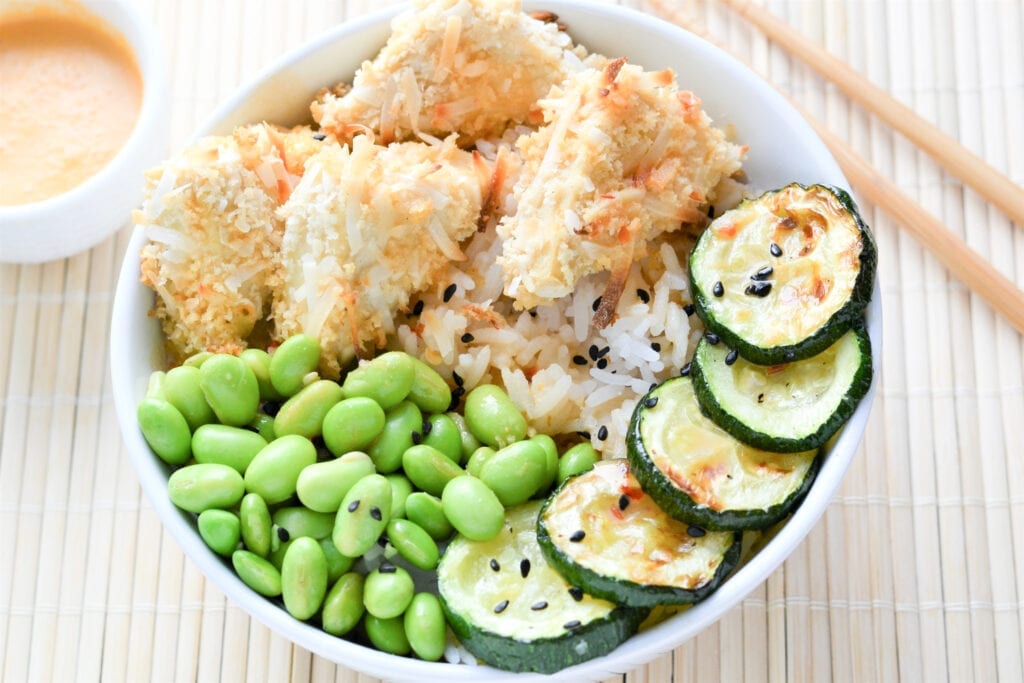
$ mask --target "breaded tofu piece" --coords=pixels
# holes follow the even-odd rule
[[[498,137],[512,123],[541,123],[535,103],[571,73],[583,68],[584,49],[574,47],[570,38],[554,22],[535,19],[521,11],[520,0],[414,0],[411,9],[392,20],[392,33],[383,49],[373,60],[364,62],[356,73],[351,89],[342,95],[325,90],[311,106],[313,117],[323,129],[335,133],[342,141],[358,134],[376,133],[382,145],[396,140],[444,138],[455,131],[464,147],[481,138]]]
[[[206,137],[147,174],[147,199],[132,218],[149,240],[140,253],[142,282],[157,292],[155,312],[174,351],[182,357],[201,351],[237,353],[246,347],[245,340],[269,304],[269,282],[284,227],[276,211],[298,182],[307,158],[326,144],[338,145],[336,141],[314,139],[312,129],[304,126],[289,130],[258,124],[237,128],[232,135]]]
[[[515,300],[517,308],[528,309],[572,293],[578,281],[589,274],[612,271],[594,322],[598,329],[609,323],[631,263],[645,254],[647,243],[659,234],[679,229],[685,221],[702,225],[706,206],[715,201],[716,185],[739,169],[745,149],[726,141],[724,132],[714,127],[694,94],[678,89],[673,71],[647,72],[620,59],[576,75],[541,101],[546,125],[517,142],[524,164],[514,191],[516,213],[501,220],[497,230],[504,243],[499,261],[504,273],[505,293]]]
[[[491,178],[491,166],[481,155],[460,150],[452,138],[439,145],[397,142],[386,147],[375,145],[368,136],[358,136],[349,147],[329,146],[307,161],[305,175],[278,213],[285,226],[275,286],[273,312],[275,338],[282,340],[301,331],[319,338],[322,347],[321,374],[337,379],[343,366],[357,356],[385,344],[386,336],[395,330],[393,316],[408,305],[411,294],[434,282],[450,261],[465,259],[458,243],[475,232]]]

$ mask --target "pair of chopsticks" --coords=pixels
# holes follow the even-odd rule
[[[781,45],[832,82],[843,92],[890,125],[928,153],[946,169],[976,190],[1020,226],[1024,226],[1024,190],[880,88],[871,83],[843,62],[796,34],[784,23],[748,0],[720,0],[764,32],[767,37]],[[860,194],[889,214],[955,276],[981,297],[1019,331],[1024,334],[1024,293],[950,230],[878,172],[848,145],[797,105],[793,103],[830,149],[844,173]],[[648,0],[661,16],[714,43],[703,30],[678,10],[659,0]]]

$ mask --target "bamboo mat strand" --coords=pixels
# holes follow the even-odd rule
[[[838,495],[813,531],[784,564],[723,619],[677,649],[605,683],[851,681],[1022,681],[1024,668],[1024,339],[951,276],[888,215],[863,202],[863,213],[878,239],[884,338],[876,395],[865,438]],[[112,401],[107,353],[114,286],[129,234],[127,229],[84,254],[46,265],[0,265],[0,540],[0,681],[297,681],[374,683],[378,680],[317,657],[268,630],[227,599],[186,559],[144,499],[120,438]],[[840,58],[1017,182],[1024,185],[1024,8],[1020,0],[759,0],[767,9],[805,37]],[[1024,288],[1024,232],[915,148],[716,0],[677,0],[677,5],[855,148],[865,159],[1018,285]],[[169,152],[186,144],[195,129],[233,90],[283,53],[340,22],[390,4],[371,0],[138,0],[161,31],[168,58],[172,108]]]

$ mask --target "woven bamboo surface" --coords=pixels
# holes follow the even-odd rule
[[[878,390],[865,439],[838,495],[814,530],[779,570],[722,620],[677,650],[625,675],[623,681],[1023,681],[1024,637],[1024,339],[945,271],[889,217],[868,204],[862,205],[879,243],[885,338]],[[69,260],[0,270],[0,680],[255,680],[376,681],[297,648],[253,620],[204,579],[165,531],[142,494],[122,444],[112,404],[107,350],[114,285],[128,230]],[[1024,184],[1024,4],[1019,0],[762,0],[801,34],[839,56],[1012,178]],[[677,0],[713,34],[803,105],[991,262],[993,267],[1024,287],[1024,232],[891,131],[714,0]],[[172,148],[180,147],[217,104],[274,57],[333,25],[384,4],[351,0],[140,0],[164,36],[172,88]]]

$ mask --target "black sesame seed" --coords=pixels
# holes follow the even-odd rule
[[[688,361],[680,370],[680,376],[685,377],[691,374],[692,367],[692,363]]]
[[[489,561],[489,565],[492,570],[496,572],[500,571],[500,565],[497,561],[496,559],[492,559]]]
[[[644,303],[649,303],[650,299],[650,294],[646,290],[641,288],[636,290],[636,293],[639,299]]]
[[[279,540],[283,543],[289,541],[290,537],[290,532],[286,528],[282,527],[278,527],[277,533]]]
[[[575,355],[572,360],[574,364],[579,365],[587,365],[588,361],[587,358],[581,355]]]
[[[600,306],[602,299],[603,298],[599,296],[593,301],[592,305],[592,309],[595,313]]]
[[[578,587],[570,587],[568,590],[569,594],[573,597],[574,600],[578,602],[582,600],[584,593],[582,589]]]
[[[570,542],[576,543],[580,542],[584,539],[586,535],[585,531],[581,530],[576,530],[569,538]]]
[[[458,387],[462,387],[464,383],[464,380],[457,372],[453,371],[452,376],[454,382]]]
[[[644,400],[643,404],[645,408],[653,408],[657,405],[659,398],[655,396],[653,397],[649,397]]]
[[[745,290],[745,294],[752,296],[763,297],[767,296],[770,293],[772,286],[770,282],[756,281],[748,285]]]
[[[263,411],[267,416],[271,417],[275,417],[281,408],[281,404],[277,402],[272,401],[268,401],[263,404]]]
[[[793,351],[786,351],[783,356],[785,361],[790,362],[794,361],[797,354]]]
[[[608,430],[606,426],[602,425],[597,432],[597,436],[598,440],[603,441],[607,440],[608,434]]]
[[[415,304],[412,310],[414,316],[418,316],[422,313],[424,308],[424,304],[423,300],[418,300]]]
[[[773,274],[773,266],[765,266],[755,272],[751,279],[757,281],[765,280]]]
[[[460,396],[456,396],[453,391],[452,399],[448,407],[448,412],[456,411],[458,409],[460,402]]]
[[[567,622],[562,626],[567,630],[572,630],[580,627],[583,624],[578,620],[572,620]]]
[[[546,609],[548,607],[548,603],[545,601],[539,601],[530,606],[532,611],[538,611]]]
[[[778,244],[772,242],[770,246],[770,252],[772,256],[777,257],[781,257],[783,253],[781,249]]]
[[[431,432],[432,428],[432,424],[427,420],[425,420],[422,425],[422,435],[425,439]]]
[[[524,558],[520,563],[520,571],[522,578],[526,578],[529,574],[531,568],[531,564],[529,558]]]
[[[349,504],[347,508],[348,512],[353,513],[358,509],[360,502],[359,500],[354,500]]]
[[[608,364],[608,359],[603,357],[598,359],[596,366],[597,368],[602,370],[606,368]]]
[[[326,135],[322,133],[316,133],[312,135],[313,139],[317,141],[322,141],[326,139]]]
[[[722,297],[724,294],[724,287],[721,281],[717,281],[714,285],[712,291],[715,297]]]
[[[759,404],[764,402],[764,395],[763,393],[759,393],[757,397],[757,401]]]
[[[716,333],[710,332],[706,332],[704,337],[707,342],[712,345],[716,345],[719,343],[720,339]]]
[[[397,569],[396,566],[388,562],[383,562],[378,569],[380,573],[388,574],[389,573],[396,573]]]
[[[445,303],[449,302],[454,295],[457,289],[457,286],[454,282],[446,287],[443,293],[443,300]]]
[[[652,342],[650,345],[652,349],[656,352],[660,352],[661,350],[661,346],[659,342]]]
[[[706,535],[705,529],[695,525],[690,525],[687,530],[688,535],[694,538],[698,538],[702,537]]]
[[[509,601],[506,599],[496,604],[493,609],[493,613],[499,614],[503,612],[509,605]]]
[[[374,506],[370,508],[369,514],[372,518],[378,521],[382,521],[382,512],[378,507]]]
[[[577,434],[581,437],[588,440],[592,437],[589,431],[577,431]]]
[[[684,313],[688,316],[692,316],[695,313],[696,309],[694,304],[690,303],[683,306]]]
[[[618,506],[620,511],[624,511],[629,505],[631,501],[628,495],[622,494],[619,499]]]
[[[411,431],[411,438],[413,445],[421,445],[423,438],[422,434],[418,431]]]
[[[588,350],[588,354],[592,361],[597,361],[600,357],[599,349],[596,344],[592,344]]]
[[[460,336],[462,342],[467,344],[472,342],[475,338],[471,333],[467,332]]]
[[[728,353],[725,358],[725,363],[730,366],[734,364],[738,358],[738,351],[735,349],[731,349]]]
[[[467,392],[463,386],[458,386],[450,392],[453,397],[459,398]]]
[[[713,205],[709,205],[707,212],[707,217],[709,218],[713,218],[714,216],[715,209]]]
[[[532,319],[537,317],[537,313],[535,309],[529,309],[528,313]]]

